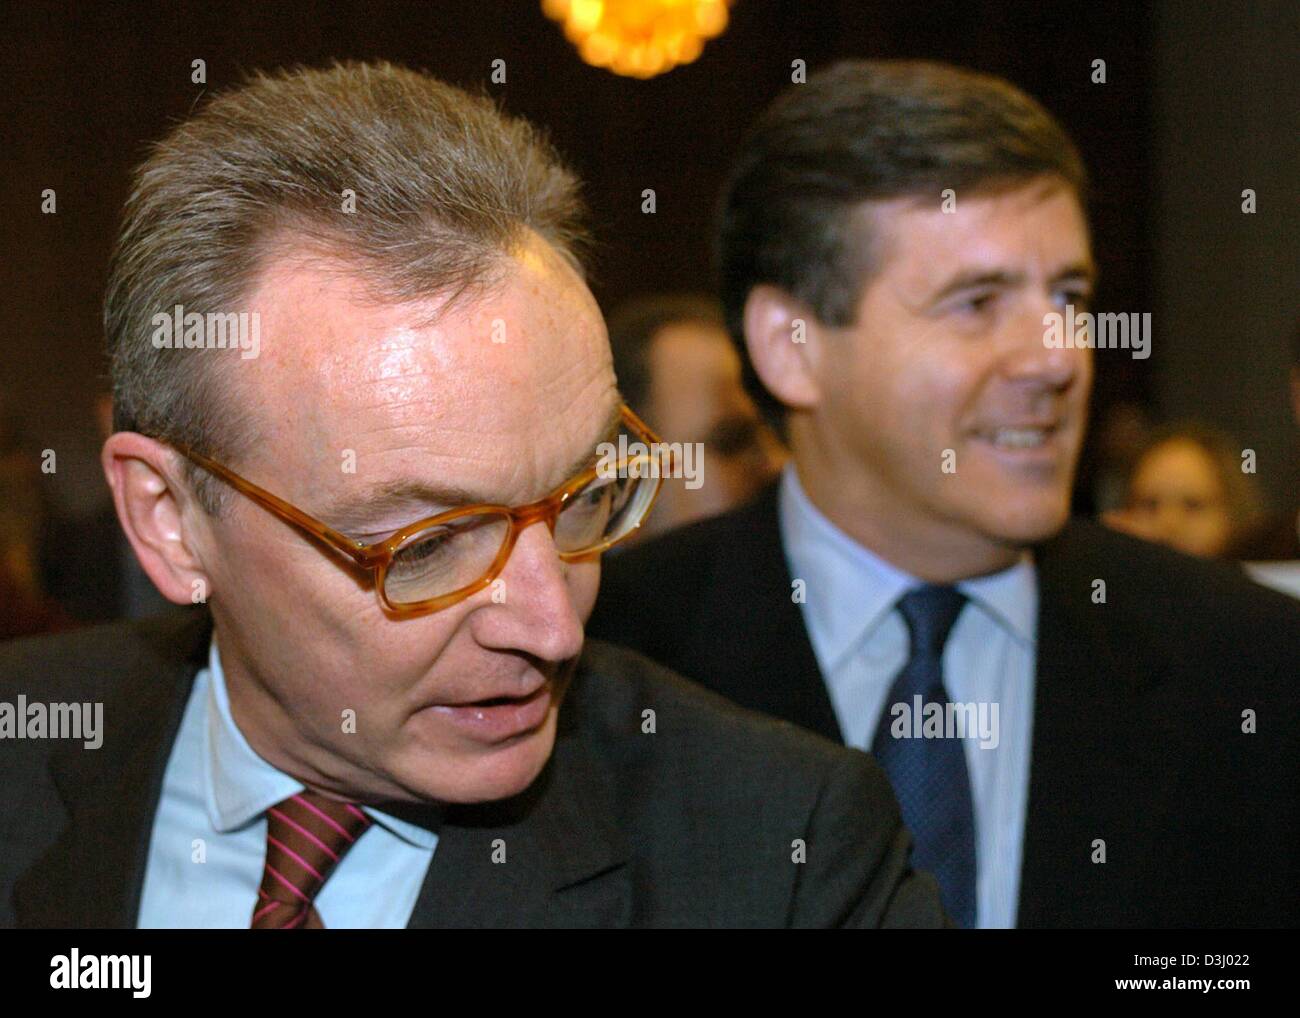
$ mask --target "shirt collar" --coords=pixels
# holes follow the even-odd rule
[[[1036,572],[1031,551],[1025,550],[1014,565],[999,572],[959,582],[956,587],[1004,629],[1024,645],[1033,646],[1036,642],[1038,591]]]
[[[803,490],[792,461],[783,470],[778,497],[782,542],[793,577],[805,581],[806,619],[814,649],[827,670],[833,669],[881,624],[905,592],[922,581],[891,564],[850,537],[816,508]],[[957,588],[997,623],[1022,642],[1032,644],[1036,638],[1037,582],[1031,554],[1027,550],[1016,564],[1004,571],[956,583]]]
[[[302,783],[271,765],[253,750],[233,719],[215,634],[210,644],[208,673],[209,679],[204,708],[203,776],[205,801],[210,820],[215,830],[224,833],[242,828],[276,804],[305,789]],[[417,847],[431,849],[437,844],[437,835],[426,828],[368,806],[362,809],[376,822],[403,840]]]
[[[828,671],[832,670],[880,625],[902,594],[917,581],[846,535],[810,502],[791,461],[784,468],[778,497],[782,541],[794,579],[804,580],[805,616],[816,655]]]

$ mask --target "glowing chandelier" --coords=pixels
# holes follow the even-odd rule
[[[733,0],[542,0],[542,10],[549,18],[562,24],[565,34],[585,62],[623,76],[649,78],[693,61],[701,54],[705,41],[721,34],[728,22],[728,8]]]

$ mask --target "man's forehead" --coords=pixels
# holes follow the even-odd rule
[[[548,482],[603,437],[618,404],[603,323],[592,302],[589,322],[583,293],[555,292],[586,287],[573,274],[549,273],[533,254],[517,270],[499,273],[487,286],[459,298],[392,304],[378,300],[364,279],[334,263],[290,257],[266,268],[254,298],[265,314],[261,357],[247,364],[249,409],[272,422],[263,458],[276,460],[300,495],[312,483],[305,509],[374,499],[394,507],[409,503],[499,501],[516,488],[523,491]],[[351,474],[339,464],[353,462]]]
[[[378,479],[365,479],[346,485],[321,501],[319,510],[327,522],[346,533],[391,516],[404,522],[447,509],[477,504],[507,504],[542,496],[597,462],[597,444],[614,438],[621,419],[621,404],[615,400],[603,414],[595,415],[578,433],[591,436],[572,443],[560,440],[558,433],[535,437],[535,446],[558,442],[569,454],[565,459],[550,457],[563,466],[542,469],[516,491],[521,474],[506,457],[488,477],[477,471],[419,469],[414,463]],[[429,467],[446,460],[429,461]]]
[[[956,193],[947,205],[939,195],[920,199],[913,197],[874,203],[863,211],[879,241],[875,256],[878,269],[892,269],[919,285],[943,278],[959,268],[1029,268],[1049,274],[1073,264],[1090,263],[1090,243],[1086,219],[1079,198],[1069,186],[1047,178],[988,192]]]
[[[419,413],[481,409],[463,405],[489,393],[499,398],[509,387],[550,388],[551,378],[567,364],[585,360],[599,367],[608,357],[601,318],[583,284],[575,275],[549,271],[534,252],[510,258],[481,285],[454,296],[444,295],[397,303],[377,299],[373,285],[356,269],[336,259],[294,253],[266,266],[250,303],[262,318],[262,353],[245,373],[265,394],[302,401],[313,396],[336,407],[362,414],[378,406],[393,411],[420,403]]]
[[[487,302],[491,301],[501,279],[486,278],[475,291],[426,295],[411,299],[387,299],[378,295],[375,284],[354,265],[337,259],[296,254],[271,261],[262,272],[251,300],[252,308],[260,313],[267,336],[267,359],[278,368],[343,361],[383,360],[387,352],[400,347],[414,347],[435,338],[463,335],[476,326]],[[516,310],[498,296],[496,306],[503,312]]]

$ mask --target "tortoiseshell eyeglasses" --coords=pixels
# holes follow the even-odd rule
[[[546,522],[562,561],[577,561],[599,554],[631,535],[645,519],[671,466],[658,436],[625,405],[620,408],[621,423],[642,446],[622,459],[602,459],[536,502],[519,507],[479,504],[449,510],[407,525],[386,539],[368,544],[350,538],[197,451],[176,444],[177,451],[275,515],[343,555],[370,574],[382,609],[392,617],[407,618],[443,610],[489,586],[503,570],[522,530],[538,522]]]

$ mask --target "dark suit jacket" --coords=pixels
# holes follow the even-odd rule
[[[1296,924],[1296,685],[1300,675],[1300,604],[1248,581],[1236,568],[1189,558],[1076,520],[1036,553],[1040,598],[1030,784],[1017,924],[1028,927],[1292,926]],[[601,593],[589,633],[634,647],[739,703],[837,739],[842,736],[797,604],[779,533],[776,486],[745,508],[606,558]],[[1090,862],[1094,838],[1106,841],[1106,863]],[[1256,711],[1257,733],[1244,735],[1242,711]],[[1095,579],[1106,582],[1106,604],[1092,602]]]
[[[1300,506],[1289,511],[1270,515],[1255,529],[1249,532],[1236,542],[1232,551],[1233,557],[1245,561],[1288,561],[1300,559],[1300,535],[1297,531],[1297,521],[1300,517]]]
[[[868,757],[737,708],[630,652],[594,642],[588,645],[562,707],[555,752],[539,779],[522,795],[497,805],[448,808],[440,819],[439,839],[410,926],[614,927],[621,926],[938,926],[944,923],[934,880],[909,870],[910,842],[883,774]],[[88,751],[80,742],[0,739],[0,926],[102,928],[136,924],[149,842],[164,771],[194,677],[205,661],[211,622],[202,610],[192,617],[126,624],[0,646],[0,702],[14,703],[21,692],[32,702],[104,702],[103,745]],[[642,734],[642,711],[656,711],[656,734]],[[490,861],[495,838],[506,841],[507,863]],[[806,842],[806,863],[792,862],[796,838]]]

